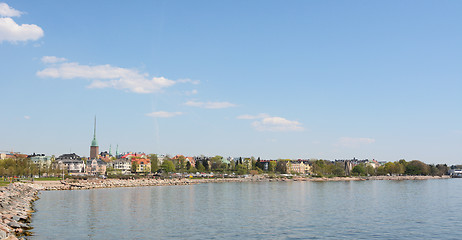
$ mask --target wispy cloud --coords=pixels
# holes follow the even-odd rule
[[[23,119],[29,120],[31,117],[27,115],[23,117],[25,118]]]
[[[204,108],[211,109],[220,109],[234,107],[237,105],[227,102],[206,102],[192,101],[188,101],[184,104],[187,106]]]
[[[281,117],[274,117],[264,113],[256,115],[241,115],[237,117],[237,119],[250,120],[257,120],[252,122],[252,126],[258,131],[280,132],[299,131],[304,131],[305,129],[300,122],[296,121],[289,120]]]
[[[194,89],[190,91],[186,91],[185,94],[186,95],[191,96],[189,95],[194,95],[198,94],[198,90]]]
[[[255,115],[241,115],[237,117],[237,119],[248,120],[252,120],[265,118],[270,117],[268,114],[262,113],[261,114]]]
[[[361,146],[366,145],[373,144],[375,141],[375,139],[369,138],[359,138],[345,137],[340,137],[335,145],[338,146],[352,148],[357,148]]]
[[[67,59],[51,56],[42,57],[42,62],[50,64],[50,66],[36,73],[38,77],[47,78],[45,77],[53,78],[72,79],[77,78],[90,80],[92,81],[88,87],[89,88],[111,88],[128,91],[136,93],[147,93],[158,92],[165,88],[170,87],[178,83],[199,83],[196,81],[189,81],[186,79],[177,80],[177,81],[168,79],[164,77],[154,77],[150,78],[148,73],[141,73],[137,70],[112,66],[108,64],[104,65],[96,65],[92,66],[88,65],[84,65],[74,62],[63,62]]]
[[[42,29],[38,26],[34,24],[24,24],[18,25],[11,17],[20,17],[23,13],[9,6],[5,3],[0,3],[0,42],[7,41],[15,43],[21,41],[36,40],[43,37],[44,33]]]
[[[66,58],[61,58],[54,56],[45,56],[41,58],[41,61],[44,63],[48,64],[52,64],[56,63],[68,61],[67,60]]]
[[[181,112],[173,112],[157,111],[159,112],[154,112],[146,114],[147,116],[159,118],[169,118],[182,115],[184,114]]]
[[[196,85],[200,84],[200,81],[199,80],[183,79],[179,79],[178,82],[181,83],[190,83],[194,85]]]

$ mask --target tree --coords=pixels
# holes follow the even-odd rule
[[[277,163],[276,167],[276,171],[282,174],[283,174],[287,173],[289,169],[288,170],[288,166],[287,166],[289,161],[287,160],[278,160]]]
[[[364,165],[364,164],[361,163],[361,164],[356,165],[353,169],[353,171],[352,169],[353,174],[361,176],[359,175],[365,175],[366,171],[366,169]]]
[[[137,172],[138,166],[139,166],[137,162],[135,161],[133,161],[131,167],[131,172],[133,173]]]
[[[154,173],[158,171],[159,169],[159,163],[158,159],[157,154],[151,154],[150,158],[151,164],[151,172]]]
[[[224,170],[221,167],[221,166],[223,162],[223,158],[224,157],[216,155],[218,156],[216,156],[211,158],[210,160],[211,166],[211,170],[213,171],[220,170]]]
[[[336,176],[345,176],[345,174],[344,163],[342,162],[336,162],[333,169],[332,174]]]
[[[174,163],[170,160],[167,160],[163,162],[161,166],[162,169],[167,172],[173,172],[175,171],[175,167]]]
[[[277,162],[275,161],[269,161],[268,171],[274,173],[276,170]]]
[[[371,175],[369,176],[373,176],[376,175],[374,167],[371,165],[369,164],[367,165],[365,171],[366,169],[366,174]]]
[[[202,172],[206,171],[205,170],[205,169],[204,165],[200,162],[199,162],[195,165],[197,165],[197,171]]]
[[[409,175],[428,175],[430,172],[429,166],[422,162],[418,160],[412,160],[414,161],[410,161],[406,166],[406,168],[405,173]]]
[[[243,175],[248,173],[248,171],[247,166],[246,166],[243,164],[239,164],[238,163],[237,168],[238,175]]]
[[[176,159],[176,163],[173,164],[177,166],[176,167],[177,170],[182,172],[185,169],[186,165],[185,157],[181,155],[182,156],[180,156]]]

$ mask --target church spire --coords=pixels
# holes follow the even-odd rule
[[[96,116],[95,114],[94,123],[94,138],[92,139],[96,140]]]
[[[94,135],[91,146],[95,147],[98,146],[98,143],[96,139],[96,116],[95,114],[94,123]]]

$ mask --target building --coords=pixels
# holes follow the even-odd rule
[[[121,159],[117,159],[109,163],[108,162],[108,167],[111,167],[116,173],[119,172],[123,174],[129,174],[131,171],[131,160],[127,158],[123,158]]]
[[[195,167],[195,165],[196,163],[194,158],[192,157],[186,157],[186,160],[190,163],[191,167]]]
[[[52,157],[50,156],[45,156],[45,154],[39,154],[33,153],[33,154],[28,156],[28,157],[33,163],[39,167],[46,167],[46,168],[50,167],[50,166],[52,162]]]
[[[81,159],[82,158],[74,153],[70,153],[72,154],[65,154],[61,155],[57,158],[56,159],[54,163],[55,164],[57,168],[67,170],[68,173],[73,174],[84,174],[85,172],[85,161]]]
[[[298,159],[300,160],[296,160],[290,161],[290,163],[288,166],[289,172],[299,173],[304,174],[308,173],[311,171],[311,167],[309,163],[309,160],[304,160]]]
[[[151,170],[151,165],[150,160],[149,158],[133,157],[131,159],[132,166],[134,164],[136,164],[136,170],[134,170],[138,173],[146,172],[150,172]]]
[[[86,161],[86,168],[85,170],[86,174],[91,175],[105,175],[106,173],[106,166],[107,166],[106,162],[105,162],[100,159],[90,159]]]
[[[96,139],[96,117],[95,115],[94,128],[94,135],[93,139],[91,143],[90,150],[90,159],[96,159],[98,158],[99,148],[98,143]]]

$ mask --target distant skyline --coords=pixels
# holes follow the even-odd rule
[[[192,156],[196,155],[251,156],[268,159],[287,158],[314,158],[327,159],[366,158],[380,161],[419,160],[429,163],[462,164],[462,32],[458,30],[462,21],[462,1],[147,1],[125,2],[101,1],[0,1],[0,84],[1,88],[0,151],[14,151],[60,155],[71,151],[83,156],[89,156],[95,114],[98,120],[96,136],[101,152],[118,145],[121,152],[127,151]]]

